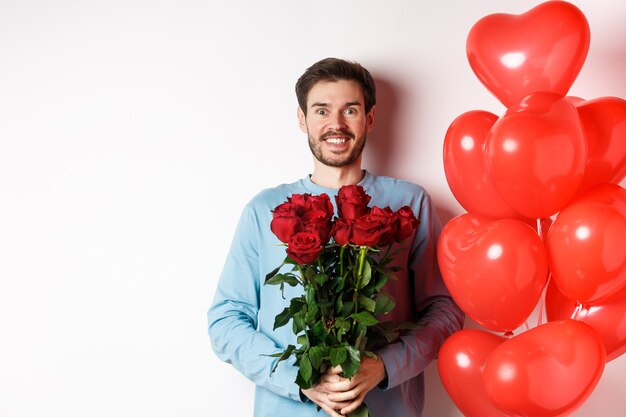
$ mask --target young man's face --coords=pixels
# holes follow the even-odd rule
[[[324,165],[335,167],[349,166],[359,160],[366,141],[366,135],[371,129],[374,119],[374,107],[366,115],[363,92],[359,84],[352,80],[339,80],[337,81],[321,81],[315,84],[309,92],[307,99],[307,112],[306,117],[302,109],[298,110],[299,123],[302,131],[308,134],[309,145],[314,157]]]

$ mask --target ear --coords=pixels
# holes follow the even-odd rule
[[[297,111],[298,120],[300,128],[303,131],[301,132],[307,133],[306,118],[306,117],[302,109],[298,106]]]
[[[376,108],[374,105],[370,110],[366,117],[366,132],[370,133],[369,132],[372,128],[374,124]]]

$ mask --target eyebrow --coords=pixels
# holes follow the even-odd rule
[[[361,102],[357,100],[355,100],[353,101],[345,102],[344,107],[357,106],[361,105]],[[311,104],[311,108],[320,107],[329,107],[328,103],[320,102],[316,102]]]

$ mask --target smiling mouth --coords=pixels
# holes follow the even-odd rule
[[[333,144],[342,144],[355,137],[350,132],[328,132],[322,136],[322,140],[328,143]]]
[[[342,138],[332,137],[330,138],[326,138],[325,141],[332,144],[340,144],[344,143],[349,139],[345,138]]]

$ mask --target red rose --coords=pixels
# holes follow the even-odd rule
[[[331,219],[324,212],[317,210],[305,213],[302,219],[304,224],[304,231],[315,232],[319,234],[320,238],[324,244],[328,242],[331,232],[332,227],[332,223]]]
[[[317,211],[324,212],[328,219],[330,220],[334,214],[334,208],[328,195],[324,193],[316,196],[308,195],[305,206],[307,211]]]
[[[302,220],[305,226],[303,230],[310,231],[314,231],[318,232],[323,243],[327,243],[330,236],[332,225],[332,218],[334,213],[334,209],[330,200],[327,194],[321,194],[317,196],[308,196],[305,202],[305,210],[302,215]]]
[[[273,218],[270,225],[270,229],[278,238],[282,242],[287,243],[294,234],[304,230],[304,225],[301,219],[297,214],[297,207],[289,202],[285,202],[276,207],[273,211]]]
[[[334,213],[334,209],[330,200],[327,194],[314,195],[308,194],[294,194],[289,197],[287,201],[292,204],[296,209],[297,216],[303,216],[307,212],[315,210],[326,212],[330,219]]]
[[[408,206],[403,206],[396,212],[398,216],[398,229],[396,237],[396,241],[400,242],[401,241],[411,236],[419,224],[419,220],[415,216],[413,210]]]
[[[306,204],[307,199],[312,195],[309,194],[292,194],[291,196],[287,198],[287,202],[292,204],[296,210],[297,214],[300,215],[304,212]]]
[[[317,233],[305,232],[300,232],[293,235],[289,242],[286,250],[289,257],[299,264],[310,264],[316,261],[324,247],[322,241]]]
[[[367,205],[370,201],[371,197],[365,193],[363,187],[356,185],[348,185],[340,188],[336,197],[336,200],[338,212],[338,216],[345,219],[354,220],[369,213],[370,209]]]
[[[287,198],[287,201],[277,206],[273,211],[273,217],[270,228],[280,241],[287,243],[294,234],[304,231],[317,231],[320,235],[323,241],[327,242],[330,234],[332,217],[334,213],[334,209],[330,200],[327,194],[321,194],[317,196],[313,196],[310,194],[294,194]]]
[[[351,236],[352,230],[352,225],[353,221],[348,220],[339,218],[334,222],[332,231],[332,235],[336,244],[342,246],[350,243]]]
[[[351,243],[361,246],[367,246],[372,247],[378,245],[384,228],[383,223],[378,219],[370,215],[366,215],[358,218],[354,223],[352,229]]]
[[[394,242],[396,239],[398,228],[398,215],[388,207],[382,209],[378,207],[374,206],[369,214],[370,218],[380,222],[381,226],[381,235],[377,246],[387,246]]]

